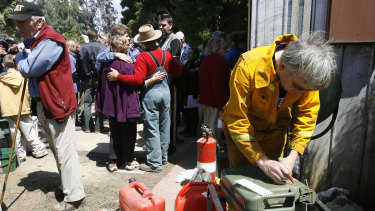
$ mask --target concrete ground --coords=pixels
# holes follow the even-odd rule
[[[82,131],[77,131],[77,146],[86,196],[86,204],[77,210],[117,210],[119,207],[119,192],[120,188],[128,184],[130,178],[135,177],[137,181],[145,184],[154,193],[164,198],[166,202],[166,211],[173,211],[175,199],[180,189],[182,188],[180,184],[175,182],[177,176],[181,171],[194,168],[196,164],[196,141],[199,137],[186,138],[179,136],[184,139],[183,143],[177,144],[177,151],[169,157],[169,163],[164,167],[161,173],[147,173],[140,171],[131,171],[121,170],[111,173],[106,170],[105,163],[107,162],[108,152],[109,138],[107,134],[85,133]],[[9,174],[2,210],[49,210],[57,203],[64,199],[56,194],[57,187],[60,185],[60,181],[55,162],[52,153],[49,148],[49,154],[45,157],[41,159],[35,159],[30,156],[14,171]],[[136,158],[141,163],[145,162],[145,152],[143,148],[144,142],[142,137],[143,129],[142,125],[138,123],[138,133],[136,147]],[[5,175],[0,175],[0,182],[3,183]],[[41,133],[42,141],[46,141]]]

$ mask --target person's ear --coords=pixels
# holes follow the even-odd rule
[[[38,28],[41,28],[43,25],[43,19],[42,18],[38,18],[37,22],[38,24]]]
[[[277,72],[279,73],[283,73],[285,69],[283,64],[280,62],[277,66]]]

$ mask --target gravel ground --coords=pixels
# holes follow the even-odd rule
[[[104,166],[107,160],[108,152],[109,138],[107,134],[85,133],[81,131],[77,131],[77,146],[86,196],[86,204],[77,210],[117,210],[119,207],[119,192],[120,188],[128,184],[128,180],[134,176],[138,182],[146,184],[149,189],[152,189],[161,179],[165,177],[175,164],[184,158],[185,154],[190,152],[186,151],[191,145],[186,143],[178,145],[177,153],[170,157],[170,162],[166,165],[161,173],[145,173],[140,171],[128,172],[124,170],[113,173],[108,172]],[[60,184],[60,180],[52,152],[49,149],[49,153],[46,157],[39,159],[35,159],[30,156],[14,171],[9,174],[7,186],[4,199],[3,210],[50,210],[54,205],[63,200],[63,198],[55,193]],[[136,158],[141,163],[145,161],[145,152],[143,148],[144,143],[142,138],[143,126],[138,124],[138,134],[136,148]],[[5,175],[0,175],[0,182],[3,183]],[[42,140],[45,141],[43,134],[41,135]],[[175,203],[173,201],[165,203]]]

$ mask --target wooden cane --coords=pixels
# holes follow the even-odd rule
[[[4,181],[3,186],[0,203],[2,204],[3,202],[5,192],[7,183],[7,181],[10,169],[12,159],[14,150],[16,137],[19,126],[20,119],[22,111],[23,102],[26,88],[27,81],[28,81],[26,77],[24,80],[24,81],[21,98],[18,114],[16,124],[15,131],[13,135],[11,150],[7,168],[6,175]]]

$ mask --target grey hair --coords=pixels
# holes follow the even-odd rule
[[[225,44],[224,39],[223,39],[219,37],[214,37],[210,38],[205,48],[205,55],[207,56],[212,54],[216,54],[221,47]]]
[[[40,17],[42,19],[43,23],[46,23],[45,18],[44,16],[31,16],[32,19],[35,23]]]
[[[297,41],[292,42],[286,46],[280,60],[291,75],[295,75],[297,77],[310,89],[320,90],[326,88],[335,74],[336,70],[336,65],[334,49],[330,42],[324,38],[325,32],[320,31],[309,34],[305,34]]]

